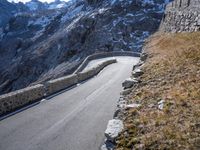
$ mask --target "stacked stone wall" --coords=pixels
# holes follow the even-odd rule
[[[103,53],[99,53],[91,55],[87,57],[76,71],[74,74],[67,76],[48,81],[46,83],[28,87],[26,88],[11,92],[0,96],[0,116],[10,112],[24,106],[25,105],[32,103],[45,97],[51,95],[71,86],[76,85],[76,84],[88,79],[92,77],[101,71],[102,69],[110,64],[118,62],[116,60],[116,59],[107,60],[104,62],[95,67],[90,69],[91,70],[83,71],[83,70],[87,65],[89,61],[96,59],[115,56],[128,56],[139,57],[140,55],[139,53],[129,52],[105,52]]]
[[[193,32],[200,31],[200,0],[174,0],[173,2],[169,3],[166,7],[165,13],[161,24],[160,29],[161,30],[165,32]]]
[[[4,114],[8,112],[12,111],[25,105],[37,101],[35,100],[42,99],[44,97],[45,93],[45,89],[44,85],[40,84],[37,85],[29,87],[6,94],[0,96],[0,115]]]

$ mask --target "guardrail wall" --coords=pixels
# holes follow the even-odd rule
[[[139,57],[140,53],[126,52],[110,52],[108,53],[99,53],[91,55],[87,57],[76,71],[74,74],[67,76],[62,77],[57,79],[51,80],[43,84],[40,84],[22,89],[6,94],[0,96],[0,115],[2,115],[17,109],[23,106],[36,101],[43,98],[43,97],[48,96],[64,89],[77,84],[78,83],[88,79],[99,73],[103,68],[110,64],[118,62],[114,59],[108,60],[98,65],[98,66],[85,71],[81,72],[87,65],[89,61],[100,58],[116,56],[130,56]]]
[[[6,94],[0,96],[0,115],[7,113],[23,106],[27,104],[31,103],[44,97],[45,93],[45,89],[44,85],[40,84],[36,85],[31,87],[29,87]]]
[[[124,51],[126,52],[118,51],[114,51],[112,52],[105,52],[93,54],[87,57],[77,69],[74,73],[75,74],[82,71],[87,65],[91,60],[103,58],[109,57],[120,56],[129,56],[136,57],[140,57],[140,53],[132,52]]]

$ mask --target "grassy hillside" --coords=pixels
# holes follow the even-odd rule
[[[137,88],[133,90],[129,100],[130,103],[138,102],[143,105],[139,108],[126,110],[125,117],[125,130],[118,139],[117,144],[117,150],[147,149],[184,149],[193,150],[200,149],[200,32],[194,33],[163,34],[157,34],[153,36],[147,41],[145,49],[148,54],[149,52],[149,57],[143,67],[144,73],[141,78],[142,82]],[[164,99],[164,106],[162,110],[158,109],[158,102]]]

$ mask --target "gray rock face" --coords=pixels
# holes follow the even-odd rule
[[[123,122],[121,120],[115,119],[113,119],[109,121],[107,127],[106,132],[105,130],[105,135],[107,138],[109,140],[113,142],[114,142],[116,138],[119,134],[121,131],[122,133],[123,127],[124,129]]]
[[[162,30],[166,32],[182,32],[184,31],[189,32],[200,31],[200,1],[198,0],[176,0],[167,5],[164,17],[160,27],[160,30]]]
[[[97,1],[75,0],[67,4],[67,7],[56,9],[50,9],[22,12],[12,15],[8,22],[4,27],[0,26],[0,93],[2,94],[25,87],[29,85],[39,83],[65,75],[72,73],[85,57],[93,53],[103,51],[131,51],[140,52],[143,44],[144,40],[158,28],[164,11],[165,0],[153,0],[151,3],[149,2],[130,0],[118,0],[114,1],[110,0]]]

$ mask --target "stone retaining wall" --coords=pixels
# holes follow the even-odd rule
[[[82,72],[81,72],[91,59],[92,60],[105,57],[116,56],[132,56],[136,57],[140,55],[139,53],[125,52],[112,52],[110,53],[100,53],[89,56],[85,59],[85,60],[77,70],[75,74],[68,76],[63,77],[53,80],[47,81],[44,85],[40,84],[33,86],[29,87],[16,91],[6,94],[0,96],[0,116],[7,113],[17,109],[23,106],[43,98],[44,96],[48,96],[57,92],[61,90],[69,87],[92,77],[98,73],[105,67],[110,64],[115,63],[116,63],[116,59],[114,59],[108,60],[89,70]]]
[[[110,59],[112,60],[108,60],[100,64],[96,67],[95,67],[83,72],[80,72],[76,74],[63,77],[53,80],[48,81],[46,84],[45,83],[47,93],[45,94],[49,95],[53,94],[64,89],[86,80],[94,76],[95,75],[105,67],[110,64],[115,63],[116,63],[116,59]]]
[[[116,62],[116,59],[112,59],[106,61],[101,64],[98,65],[98,66],[84,72],[80,72],[80,73],[67,76],[63,77],[53,80],[51,80],[45,83],[44,85],[40,84],[33,86],[29,87],[16,91],[6,94],[0,96],[0,115],[10,112],[25,105],[38,100],[44,97],[44,96],[48,96],[64,89],[77,84],[78,83],[88,79],[94,76],[95,75],[105,67],[108,65]]]
[[[112,60],[108,60],[104,62],[103,63],[98,65],[98,66],[89,70],[87,70],[83,72],[77,73],[78,78],[78,82],[81,82],[90,78],[97,74],[104,68],[109,65],[113,63],[116,63],[117,62],[116,59],[110,59]]]
[[[140,53],[125,51],[124,52],[118,51],[114,51],[112,52],[105,52],[93,54],[87,57],[78,68],[74,73],[75,74],[82,71],[88,64],[91,60],[93,60],[103,58],[109,57],[120,56],[129,56],[136,57],[140,57]]]
[[[36,85],[31,87],[29,87],[19,90],[6,94],[0,96],[0,115],[1,115],[14,110],[27,104],[34,102],[36,100],[43,98],[45,93],[45,89],[44,85],[40,84]]]
[[[164,14],[162,22],[160,28],[161,31],[170,32],[182,32],[186,31],[187,32],[191,32],[200,31],[200,0],[174,0],[173,2],[169,3],[166,7],[165,14]]]
[[[46,91],[47,95],[50,95],[57,92],[61,90],[69,87],[78,83],[78,80],[77,75],[70,75],[68,76],[62,77],[57,79],[48,81],[45,85],[46,87]]]

